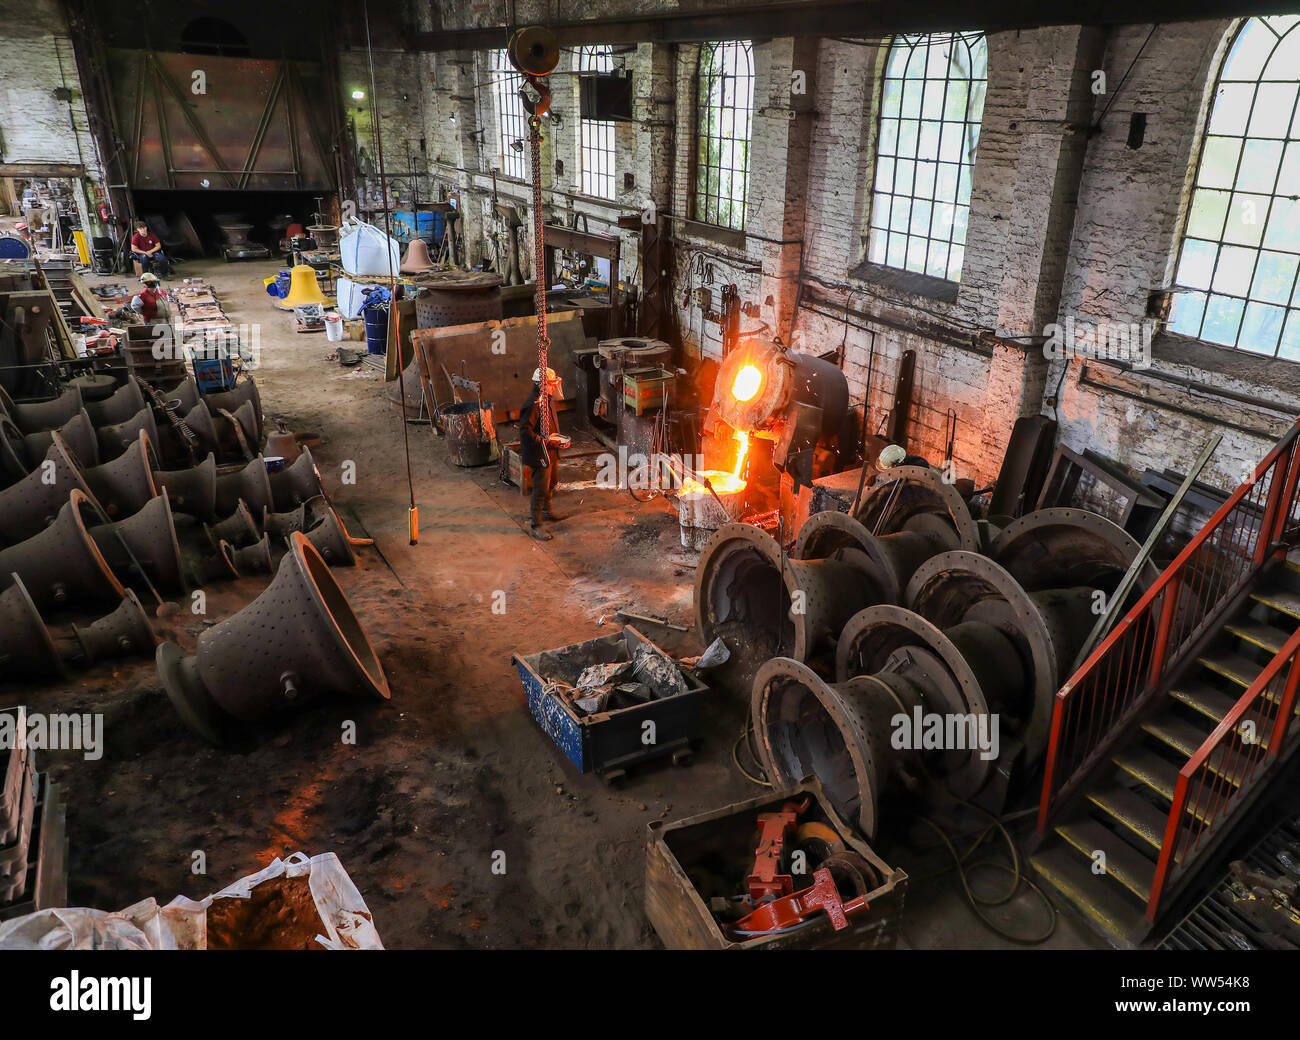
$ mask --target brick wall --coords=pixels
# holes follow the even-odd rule
[[[6,69],[0,95],[0,161],[7,163],[47,163],[83,165],[90,183],[103,182],[95,144],[90,133],[72,45],[60,4],[55,0],[0,0],[0,68]],[[75,191],[84,227],[98,228],[98,222],[88,223],[87,218],[93,210],[83,181]],[[64,86],[71,90],[71,102],[56,99],[53,92]]]

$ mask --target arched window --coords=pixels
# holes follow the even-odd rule
[[[581,177],[581,189],[584,194],[613,200],[615,196],[615,123],[610,120],[580,119],[579,166]],[[612,49],[608,46],[585,46],[580,48],[578,56],[578,72],[609,73],[614,71]]]
[[[698,65],[697,126],[698,149],[695,176],[695,216],[697,220],[735,230],[744,229],[753,100],[753,72],[751,44],[747,41],[702,44]]]
[[[522,78],[514,68],[504,48],[493,51],[491,57],[491,77],[496,119],[501,150],[501,172],[506,176],[521,180],[529,179],[526,157],[528,147],[528,134],[524,109],[518,92],[523,83]]]
[[[987,42],[982,33],[943,33],[930,36],[896,36],[888,53],[882,87],[878,140],[871,209],[868,256],[871,263],[917,272],[952,281],[960,281],[970,205],[971,185],[987,84]]]
[[[1300,292],[1297,287],[1300,252],[1300,112],[1297,108],[1300,74],[1300,16],[1247,18],[1235,34],[1217,81],[1204,136],[1176,274],[1177,293],[1170,329],[1205,341],[1300,361]]]

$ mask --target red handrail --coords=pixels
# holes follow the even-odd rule
[[[1146,912],[1147,919],[1154,921],[1166,883],[1176,865],[1184,865],[1216,824],[1233,812],[1248,787],[1276,764],[1290,737],[1297,687],[1300,683],[1300,631],[1299,627],[1179,772]],[[1252,724],[1248,732],[1242,728],[1246,720]],[[1276,701],[1266,695],[1273,690]]]
[[[1296,444],[1300,429],[1300,418],[1256,467],[1250,479],[1239,486],[1057,693],[1050,732],[1038,822],[1039,833],[1046,835],[1060,793],[1094,752],[1115,736],[1117,726],[1145,693],[1158,686],[1185,647],[1202,632],[1202,626],[1253,577],[1269,556],[1296,510]],[[1267,499],[1260,481],[1269,475]],[[1154,604],[1163,597],[1158,616]]]

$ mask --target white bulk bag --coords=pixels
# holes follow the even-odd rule
[[[355,282],[347,278],[340,276],[336,281],[337,310],[345,320],[354,320],[360,316],[361,310],[366,302],[365,291],[374,288],[386,288],[386,286],[378,286],[373,283],[367,283]]]
[[[386,279],[392,274],[396,275],[400,268],[400,247],[398,242],[373,225],[361,222],[347,225],[340,235],[340,262],[346,272],[353,277],[372,277],[381,276]],[[387,243],[387,256],[384,250]]]

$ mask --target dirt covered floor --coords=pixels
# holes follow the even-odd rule
[[[556,647],[616,631],[615,610],[626,609],[690,625],[695,556],[681,551],[675,516],[662,500],[641,506],[624,493],[594,489],[595,460],[589,457],[563,466],[553,541],[544,545],[526,537],[526,499],[498,481],[496,469],[458,470],[429,427],[409,426],[411,468],[420,519],[419,546],[409,546],[402,424],[383,396],[383,374],[365,365],[347,369],[324,359],[333,347],[322,334],[296,335],[262,290],[276,263],[186,263],[176,274],[209,278],[233,322],[261,324],[262,362],[256,373],[267,421],[322,435],[314,457],[351,532],[376,539],[376,547],[358,549],[358,566],[333,571],[383,659],[392,701],[315,703],[251,733],[242,746],[218,751],[189,732],[172,709],[149,659],[77,673],[67,684],[34,689],[0,685],[0,705],[25,703],[34,711],[103,712],[106,750],[97,762],[70,751],[47,753],[42,760],[69,796],[69,903],[115,910],[151,894],[164,903],[178,892],[198,899],[286,854],[336,852],[368,903],[388,947],[652,947],[659,943],[642,910],[647,823],[687,817],[760,792],[732,765],[731,748],[745,721],[746,707],[719,695],[706,708],[705,735],[690,765],[645,767],[617,787],[578,773],[530,717],[511,655]],[[948,882],[921,882],[909,892],[906,937],[912,945],[1003,945],[976,925]],[[184,609],[156,623],[160,634],[191,652],[198,631],[240,609],[266,586],[262,576],[209,588],[206,617]],[[1027,896],[1011,906],[1025,931],[1039,928],[1041,911]],[[672,653],[698,653],[698,643],[646,629]],[[46,617],[65,646],[77,614]],[[1090,943],[1064,924],[1052,944]],[[182,544],[195,548],[202,534],[182,529]],[[341,483],[348,463],[355,465],[356,484]],[[990,892],[1006,882],[991,873]],[[343,740],[355,722],[356,743]]]

